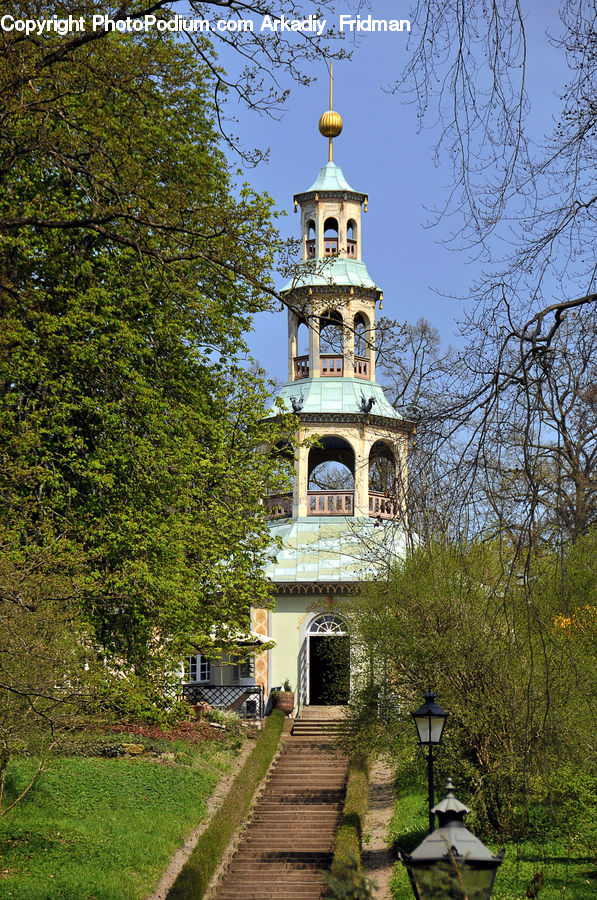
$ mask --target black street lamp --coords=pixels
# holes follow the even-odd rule
[[[463,825],[463,816],[471,810],[454,798],[452,781],[448,779],[446,797],[432,811],[438,815],[439,826],[419,844],[410,856],[400,853],[401,859],[406,867],[416,900],[490,900],[497,870],[503,859],[504,850],[495,855]]]
[[[444,728],[448,714],[435,702],[435,696],[430,687],[424,697],[425,703],[411,714],[416,726],[421,747],[426,748],[427,754],[428,785],[429,823],[429,834],[433,831],[435,825],[433,807],[435,802],[434,795],[433,768],[434,752],[436,753],[441,743]]]

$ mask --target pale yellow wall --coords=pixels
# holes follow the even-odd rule
[[[282,685],[286,677],[290,680],[292,687],[296,689],[299,675],[298,664],[301,626],[312,607],[314,601],[312,597],[279,596],[276,600],[276,608],[271,617],[271,638],[276,641],[276,646],[270,653],[270,687]]]
[[[297,596],[277,595],[276,600],[276,609],[271,614],[271,637],[276,641],[276,645],[269,653],[270,688],[283,685],[284,680],[288,678],[296,695],[295,706],[303,704],[306,699],[306,641],[308,628],[313,619],[325,613],[335,613],[341,616],[343,606],[346,602],[346,598],[336,600],[322,594],[318,596]]]

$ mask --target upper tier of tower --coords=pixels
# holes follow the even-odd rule
[[[372,279],[362,258],[362,213],[366,208],[367,194],[354,190],[348,182],[339,166],[330,160],[321,170],[309,189],[294,195],[295,209],[301,209],[301,259],[292,277],[281,291],[288,300],[289,382],[322,377],[351,378],[373,382],[375,378],[375,307],[383,298],[382,292]],[[307,353],[299,345],[302,325],[309,345]]]

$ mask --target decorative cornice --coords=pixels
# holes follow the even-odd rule
[[[320,285],[299,284],[285,290],[281,290],[279,294],[288,296],[290,303],[295,295],[298,297],[304,295],[311,298],[317,294],[323,298],[332,294],[348,294],[360,297],[364,296],[369,297],[376,301],[379,296],[382,292],[379,287],[362,286],[357,284],[346,284],[331,282],[326,284]],[[325,270],[320,274],[325,275]]]
[[[360,582],[272,582],[272,595],[281,594],[287,595],[336,594],[347,595],[357,593],[360,587]]]
[[[367,194],[361,192],[338,189],[320,189],[318,190],[295,193],[292,199],[300,203],[310,200],[318,201],[323,198],[328,199],[335,199],[352,200],[356,202],[363,203],[368,196]]]
[[[299,412],[295,414],[302,424],[351,424],[379,426],[392,431],[410,434],[415,430],[415,423],[405,419],[399,420],[383,416],[366,415],[355,413],[303,413]]]

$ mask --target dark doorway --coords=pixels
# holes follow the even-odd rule
[[[348,703],[350,678],[349,639],[348,635],[309,635],[309,705],[340,705]]]

